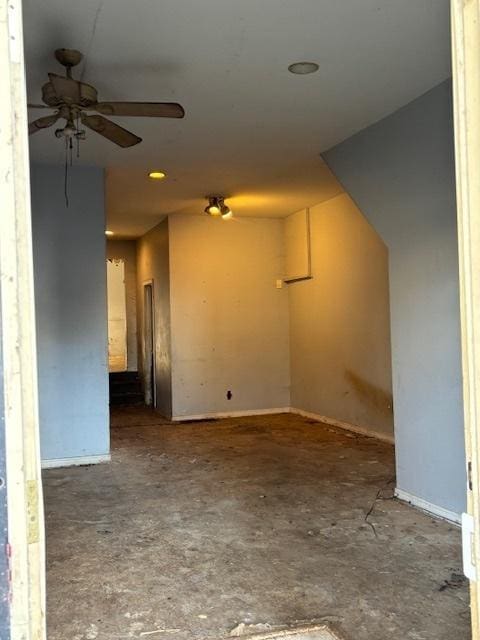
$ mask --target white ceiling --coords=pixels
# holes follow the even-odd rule
[[[47,71],[62,72],[52,54],[56,47],[76,48],[87,54],[83,80],[97,87],[101,100],[179,101],[187,112],[184,120],[121,118],[114,119],[143,138],[143,143],[125,150],[92,133],[81,145],[81,163],[107,167],[107,225],[121,234],[138,235],[154,225],[163,215],[173,212],[201,213],[206,193],[226,194],[237,215],[281,216],[334,195],[339,190],[318,154],[415,98],[450,76],[448,0],[103,0],[24,0],[25,39],[29,101],[40,102],[40,87],[47,79]],[[31,136],[31,152],[33,161],[63,163],[63,145],[50,128]],[[321,68],[316,74],[298,77],[287,72],[288,64],[301,60],[317,61]],[[144,173],[153,167],[166,170],[169,178],[159,183],[148,182]],[[45,113],[32,110],[31,119]]]

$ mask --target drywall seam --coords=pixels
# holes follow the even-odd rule
[[[269,415],[285,413],[290,413],[291,411],[290,407],[282,407],[280,408],[275,408],[252,410],[243,410],[227,412],[215,412],[192,415],[184,415],[172,416],[172,422],[177,422],[210,419],[217,419],[239,417],[243,417],[259,415]]]
[[[365,436],[374,438],[381,441],[391,444],[395,444],[393,435],[391,436],[373,431],[365,427],[360,426],[337,420],[336,419],[291,407],[291,413],[310,418],[316,421],[324,423],[345,430]]]
[[[111,461],[111,454],[106,454],[104,455],[84,456],[63,458],[42,460],[41,467],[44,469],[74,466],[88,465],[109,462]]]
[[[401,489],[395,488],[395,495],[401,502],[407,502],[408,504],[425,512],[458,525],[461,523],[461,515],[433,504]]]

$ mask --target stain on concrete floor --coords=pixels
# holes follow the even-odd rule
[[[467,640],[470,636],[468,589],[466,583],[451,583],[451,575],[461,573],[460,531],[455,527],[427,516],[394,500],[378,499],[367,521],[365,517],[377,496],[390,498],[394,468],[393,447],[367,438],[347,435],[292,414],[173,425],[146,409],[117,409],[112,416],[112,463],[93,466],[44,471],[47,535],[48,640],[116,640],[122,638],[168,639],[225,638],[239,623],[277,626],[329,622],[348,640]]]

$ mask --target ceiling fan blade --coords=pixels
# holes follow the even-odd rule
[[[40,130],[51,126],[56,123],[60,116],[59,114],[54,114],[47,116],[43,117],[29,123],[29,135],[30,135]]]
[[[103,115],[118,116],[151,117],[184,118],[185,113],[183,107],[177,103],[136,102],[103,102],[95,104],[94,109]]]
[[[36,109],[50,109],[53,108],[47,105],[31,104],[27,104],[28,109],[29,108]]]
[[[81,94],[80,83],[76,80],[55,74],[49,72],[48,76],[57,97],[62,99],[63,102],[76,104],[80,103]]]
[[[84,125],[122,147],[129,147],[139,143],[142,139],[120,126],[107,119],[102,116],[96,115],[89,116],[81,112],[81,120]]]

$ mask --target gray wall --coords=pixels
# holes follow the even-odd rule
[[[137,241],[137,272],[138,348],[139,370],[143,369],[144,321],[143,316],[144,295],[143,286],[146,281],[153,280],[155,327],[155,364],[156,386],[156,408],[163,416],[172,417],[172,378],[170,308],[170,277],[169,254],[169,221],[166,219],[159,224]]]
[[[126,319],[127,329],[127,370],[132,371],[137,371],[137,285],[136,244],[135,240],[114,240],[107,240],[107,258],[112,259],[116,258],[124,260],[125,272]]]
[[[384,243],[347,194],[342,194],[310,208],[310,226],[312,279],[289,283],[291,387],[291,407],[358,426],[375,435],[388,439],[393,439],[388,263],[388,252]]]
[[[465,471],[461,371],[458,276],[451,87],[447,81],[400,110],[342,143],[325,154],[326,161],[365,215],[378,231],[388,246],[390,258],[390,293],[395,433],[397,456],[397,487],[433,504],[459,514],[465,507]]]
[[[31,171],[33,236],[40,414],[41,451],[43,459],[104,455],[109,452],[107,351],[106,272],[103,171],[99,169],[75,166],[70,169],[69,188],[70,207],[66,208],[63,190],[63,168],[59,166],[33,166]]]

